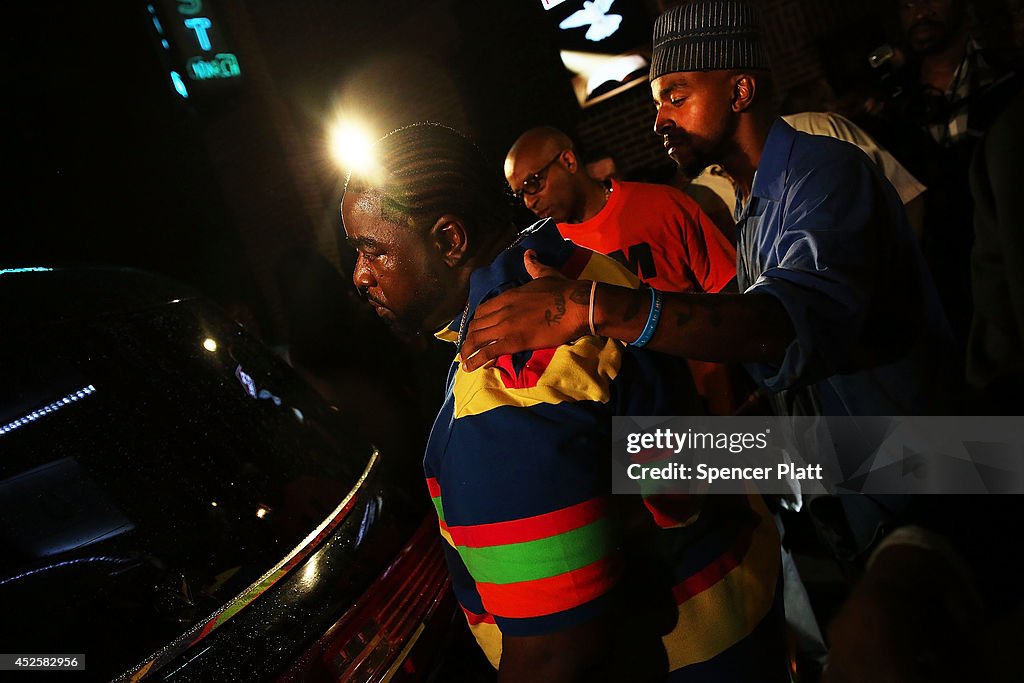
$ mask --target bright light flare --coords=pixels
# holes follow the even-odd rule
[[[203,348],[212,353],[217,350],[218,346],[215,340],[211,338],[205,338],[202,344]]]
[[[340,120],[332,126],[330,133],[330,144],[332,156],[342,168],[357,171],[367,171],[373,167],[374,161],[372,150],[374,137],[368,129],[360,124],[349,120]]]

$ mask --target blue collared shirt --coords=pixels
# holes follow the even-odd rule
[[[796,132],[780,119],[772,124],[746,206],[737,206],[737,276],[741,291],[767,293],[782,302],[797,332],[780,365],[751,364],[747,367],[759,383],[776,395],[777,409],[787,414],[858,415],[947,414],[955,364],[954,344],[931,279],[906,220],[898,194],[870,161],[856,146],[838,140]]]
[[[552,219],[542,219],[522,230],[510,246],[500,253],[489,266],[477,269],[471,274],[469,300],[465,311],[449,325],[448,330],[460,335],[457,342],[460,348],[463,341],[460,332],[464,334],[467,321],[472,319],[478,306],[486,299],[493,297],[507,290],[524,284],[532,279],[523,264],[523,253],[528,249],[533,249],[544,256],[544,263],[554,267],[561,267],[574,253],[577,246],[562,237]]]

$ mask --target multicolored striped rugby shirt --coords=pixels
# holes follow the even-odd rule
[[[500,659],[502,634],[529,636],[559,631],[589,620],[621,598],[616,587],[632,570],[631,540],[623,536],[610,497],[611,416],[689,414],[697,404],[695,390],[682,362],[589,335],[569,345],[499,358],[494,366],[466,374],[455,361],[449,373],[447,395],[430,435],[424,462],[429,492],[438,514],[454,590],[478,642],[496,668]],[[694,514],[693,502],[665,497],[648,505],[647,521],[657,538],[641,538],[643,561],[667,579],[665,597],[681,617],[671,632],[657,634],[670,670],[712,658],[750,633],[771,608],[778,569],[778,540],[772,519],[744,504],[723,525]],[[473,272],[468,317],[482,301],[530,279],[522,264],[523,250],[531,248],[570,278],[593,279],[637,288],[639,281],[614,260],[563,240],[550,220],[532,226],[489,267]],[[437,336],[456,342],[462,317]]]

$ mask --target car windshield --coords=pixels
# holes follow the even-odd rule
[[[133,313],[3,331],[0,342],[4,363],[0,415],[0,593],[10,651],[83,653],[97,642],[107,643],[118,671],[125,670],[204,619],[278,563],[334,510],[357,480],[369,460],[371,448],[340,427],[340,418],[279,359],[211,306],[200,301],[186,301]]]

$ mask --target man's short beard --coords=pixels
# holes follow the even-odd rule
[[[922,46],[917,46],[912,43],[911,46],[915,54],[919,56],[928,56],[941,53],[947,49],[952,45],[954,39],[952,35],[947,33],[928,43]]]
[[[680,168],[681,172],[688,178],[693,179],[699,176],[703,171],[714,163],[706,159],[694,157],[689,159],[685,165],[681,165]]]
[[[413,338],[423,335],[432,335],[444,326],[450,323],[460,310],[445,302],[449,297],[451,285],[437,272],[429,270],[422,275],[419,285],[419,295],[403,307],[404,315],[395,314],[393,318],[385,318],[394,334],[407,338]]]
[[[682,174],[691,179],[698,177],[703,171],[709,167],[719,163],[718,158],[722,155],[704,150],[699,150],[691,146],[689,155],[677,163]]]
[[[963,34],[964,23],[967,19],[965,8],[952,8],[950,16],[942,20],[925,20],[911,27],[907,32],[907,37],[910,41],[910,46],[914,53],[920,56],[928,56],[940,53],[950,48]],[[914,28],[923,24],[929,25],[936,30],[936,37],[929,43],[920,47],[916,46],[910,36]]]
[[[412,343],[419,338],[432,333],[427,333],[421,330],[417,326],[405,324],[397,320],[385,319],[384,321],[391,333],[396,337],[406,343]]]

